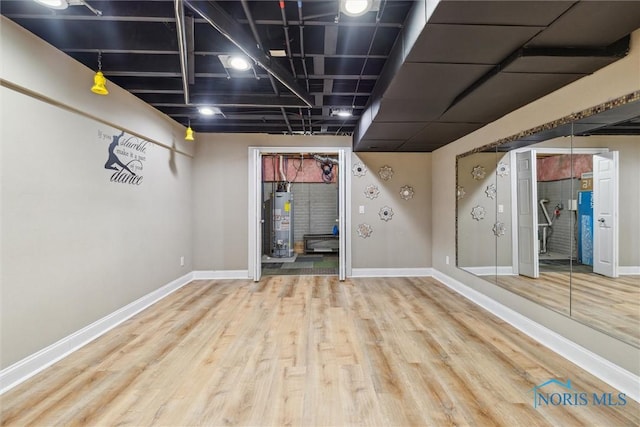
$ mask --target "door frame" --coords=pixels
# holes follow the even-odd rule
[[[262,156],[270,154],[290,154],[313,153],[332,154],[338,156],[338,189],[339,197],[338,201],[339,253],[339,280],[342,281],[351,275],[351,241],[350,237],[351,223],[351,196],[348,190],[351,186],[351,147],[258,147],[252,146],[248,148],[249,156],[248,205],[248,266],[249,278],[259,282],[261,275],[262,237],[261,223],[262,219]]]
[[[511,219],[512,223],[511,227],[512,249],[512,270],[509,274],[519,275],[518,260],[518,239],[517,226],[518,222],[517,211],[517,174],[515,170],[516,160],[516,153],[520,153],[526,151],[535,150],[537,154],[599,154],[605,152],[610,152],[609,148],[587,148],[577,147],[569,148],[547,147],[524,147],[509,151],[509,159],[512,171],[510,175],[511,185]]]

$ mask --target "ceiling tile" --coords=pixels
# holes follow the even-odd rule
[[[452,63],[497,64],[516,51],[545,27],[499,26],[477,25],[446,25],[428,25],[417,40],[406,60],[410,62],[433,62]]]
[[[584,76],[583,74],[546,74],[524,73],[498,73],[468,95],[463,98],[440,117],[439,121],[455,122],[460,121],[482,122],[487,123],[493,121],[514,110],[540,97]]]
[[[459,24],[494,25],[547,26],[576,2],[574,1],[483,1],[472,0],[468,1],[454,0],[442,0],[438,5],[428,23]]]
[[[582,1],[574,6],[565,14],[561,16],[543,33],[534,38],[526,47],[603,47],[613,43],[636,29],[640,28],[640,1]]]

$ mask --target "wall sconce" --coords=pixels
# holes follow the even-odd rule
[[[97,94],[102,95],[106,95],[109,93],[106,87],[106,79],[103,74],[101,70],[102,66],[101,61],[101,52],[98,52],[98,70],[94,77],[94,84],[91,89],[91,91]]]
[[[190,126],[190,119],[186,131],[185,140],[188,141],[194,141],[194,132]]]

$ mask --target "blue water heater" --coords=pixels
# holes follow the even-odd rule
[[[578,191],[578,204],[577,208],[578,222],[578,231],[577,235],[578,239],[578,262],[585,265],[593,265],[593,191]]]

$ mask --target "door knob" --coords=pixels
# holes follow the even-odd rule
[[[599,223],[603,224],[605,223],[605,219],[603,218],[599,218],[598,221]]]

